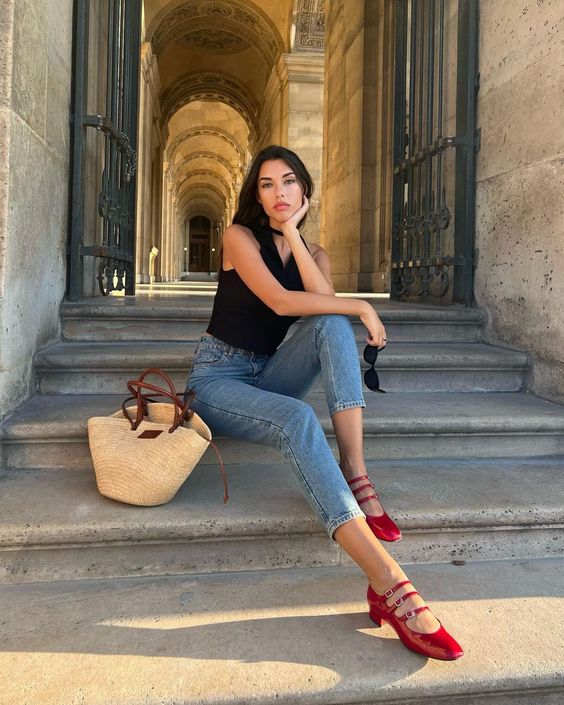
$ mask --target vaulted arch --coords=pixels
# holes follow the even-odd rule
[[[147,36],[158,56],[171,43],[181,41],[199,50],[230,53],[243,50],[252,45],[268,65],[273,66],[279,53],[285,50],[284,42],[274,23],[255,3],[238,0],[193,0],[189,3],[181,1],[174,3],[170,3],[156,16],[147,29]]]
[[[237,154],[241,164],[246,163],[246,156],[245,151],[240,143],[228,132],[218,127],[200,125],[186,130],[174,138],[169,145],[169,153],[172,157],[175,153],[186,141],[198,136],[211,136],[216,137],[221,140]]]
[[[190,72],[177,79],[161,96],[162,110],[162,120],[166,123],[172,116],[176,112],[189,102],[194,100],[222,102],[230,106],[240,113],[250,127],[257,133],[258,129],[257,121],[259,109],[255,98],[237,78],[223,71],[210,71],[206,72]]]

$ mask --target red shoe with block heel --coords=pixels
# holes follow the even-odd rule
[[[372,621],[380,627],[383,620],[393,628],[404,645],[411,650],[428,657],[443,660],[454,660],[459,658],[465,653],[461,647],[442,625],[433,633],[423,633],[414,631],[409,628],[408,622],[418,614],[429,609],[426,605],[409,610],[401,616],[396,616],[395,612],[405,601],[409,597],[419,593],[412,589],[394,601],[390,607],[386,601],[391,598],[400,587],[411,583],[407,580],[397,584],[382,595],[378,595],[369,584],[367,595],[369,607],[369,615]]]

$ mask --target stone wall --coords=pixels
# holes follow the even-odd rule
[[[511,0],[490,0],[481,3],[479,49],[481,81],[478,109],[478,125],[481,129],[482,146],[477,158],[477,193],[476,234],[478,254],[475,288],[477,302],[489,312],[488,336],[490,341],[503,343],[531,352],[533,366],[528,386],[534,393],[549,399],[564,401],[564,131],[562,127],[564,112],[564,14],[561,0],[516,3]]]
[[[69,168],[69,114],[71,79],[72,0],[61,0],[57,3],[33,0],[3,0],[0,4],[0,326],[2,338],[0,353],[0,417],[7,415],[30,394],[33,352],[58,336],[58,309],[65,290],[65,250],[66,246]]]
[[[333,278],[337,289],[348,291],[387,291],[389,287],[389,217],[391,197],[391,157],[392,63],[392,4],[386,0],[328,0],[327,8],[326,61],[325,70],[323,178],[321,241],[331,257]]]
[[[303,53],[285,54],[280,58],[284,68],[283,73],[287,95],[287,146],[299,155],[310,173],[315,185],[303,234],[308,241],[318,243],[320,239],[320,197],[322,189],[323,108],[323,90],[324,54]]]

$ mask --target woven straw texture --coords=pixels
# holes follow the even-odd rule
[[[121,410],[108,417],[93,417],[88,420],[88,438],[99,492],[106,497],[126,503],[145,506],[154,506],[168,502],[176,493],[198,462],[211,441],[211,431],[195,412],[188,421],[171,433],[169,431],[174,419],[174,406],[166,403],[149,403],[148,408],[149,413],[134,432]],[[145,431],[163,431],[155,438],[139,438]],[[129,414],[135,419],[136,407],[128,407]]]

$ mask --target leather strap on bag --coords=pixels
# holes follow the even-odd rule
[[[194,412],[189,407],[196,394],[191,390],[183,392],[183,399],[180,398],[169,375],[160,369],[154,368],[148,368],[135,380],[128,380],[127,386],[131,396],[124,400],[122,404],[122,410],[124,415],[128,420],[131,426],[131,430],[135,431],[143,419],[148,413],[148,402],[154,402],[153,396],[163,396],[173,401],[174,415],[174,423],[169,429],[169,433],[173,432],[182,424],[192,416]],[[216,453],[220,464],[220,470],[224,486],[224,504],[229,500],[228,487],[226,473],[223,461],[217,446],[213,441],[208,441]],[[169,388],[168,390],[144,381],[146,377],[151,374],[158,376],[165,380]],[[126,406],[129,401],[137,401],[137,411],[135,420],[132,419],[127,410]],[[142,393],[142,389],[150,390],[152,394]]]

